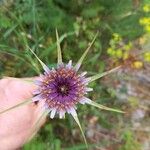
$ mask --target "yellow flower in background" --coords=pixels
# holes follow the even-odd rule
[[[147,13],[150,12],[150,5],[147,4],[143,6],[143,11]]]
[[[135,63],[134,61],[132,65],[133,67],[134,68],[139,69],[143,67],[143,62],[139,61],[135,61]]]
[[[121,41],[122,40],[121,36],[117,33],[113,33],[113,39],[116,41]]]
[[[129,53],[127,52],[126,51],[123,55],[123,60],[125,60],[129,58]]]
[[[142,45],[146,43],[147,39],[147,37],[145,36],[141,36],[143,37],[139,38],[139,42],[141,46]]]
[[[115,38],[119,38],[120,37],[118,33],[113,33],[113,37]]]
[[[146,52],[144,55],[144,60],[148,62],[150,62],[150,52]]]
[[[142,25],[150,25],[150,17],[144,17],[140,19],[139,23]]]
[[[145,31],[146,31],[150,33],[150,25],[146,25],[148,26],[145,26]]]
[[[128,59],[129,55],[129,51],[130,51],[133,45],[132,46],[132,42],[124,43],[124,42],[121,36],[117,33],[113,33],[113,37],[110,41],[110,46],[107,50],[107,55],[108,53],[111,57],[112,56],[118,60],[121,59],[125,60]]]
[[[128,51],[131,50],[132,46],[132,43],[130,42],[124,46],[124,49]]]
[[[143,17],[145,18],[141,18],[139,21],[140,24],[144,26],[144,30],[149,33],[150,33],[150,17]]]
[[[116,52],[116,57],[118,58],[122,58],[123,54],[122,50],[121,49],[117,49]]]
[[[107,53],[111,55],[115,54],[114,53],[114,51],[111,47],[107,49]]]

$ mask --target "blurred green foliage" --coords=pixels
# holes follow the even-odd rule
[[[100,32],[99,36],[93,47],[93,52],[88,63],[91,63],[93,67],[98,60],[99,64],[103,66],[103,61],[100,61],[99,56],[100,58],[101,53],[105,53],[105,51],[108,46],[109,40],[114,32],[119,34],[123,37],[125,37],[132,40],[142,34],[142,29],[138,22],[141,15],[140,11],[141,3],[137,4],[134,4],[134,1],[128,0],[124,1],[116,0],[111,0],[107,1],[103,0],[96,0],[92,1],[88,0],[76,0],[78,1],[70,0],[71,1],[63,0],[65,1],[57,0],[43,0],[39,1],[31,0],[18,0],[14,2],[9,1],[2,1],[0,7],[1,7],[0,20],[0,27],[1,31],[0,36],[0,45],[2,53],[8,53],[12,55],[17,57],[17,61],[19,60],[21,65],[27,60],[32,64],[32,68],[30,68],[25,66],[20,73],[20,70],[7,72],[6,73],[11,75],[11,72],[13,72],[13,76],[28,76],[32,74],[33,67],[37,71],[35,65],[27,51],[27,45],[36,50],[37,54],[48,64],[53,64],[56,58],[55,51],[55,36],[54,32],[56,27],[57,27],[60,34],[67,34],[69,37],[62,42],[62,46],[65,52],[64,59],[70,59],[72,56],[76,60],[87,46],[88,42],[92,39],[97,30]],[[3,72],[0,74],[4,75],[5,73]],[[76,56],[74,57],[75,52]],[[28,70],[27,72],[24,70]]]
[[[123,141],[126,143],[120,147],[119,150],[141,150],[141,146],[136,139],[133,134],[132,131],[126,130],[125,132],[124,130],[123,137],[122,135]]]
[[[65,61],[72,59],[75,61],[79,58],[97,31],[99,31],[99,35],[89,54],[88,59],[85,60],[83,66],[84,70],[88,70],[89,74],[93,74],[104,71],[106,62],[104,59],[108,58],[106,52],[109,46],[109,42],[113,33],[117,33],[128,41],[131,41],[143,35],[144,32],[139,23],[139,19],[145,14],[141,11],[144,4],[149,1],[129,0],[62,0],[42,0],[38,1],[34,0],[15,0],[7,1],[1,0],[0,5],[0,77],[6,76],[23,77],[37,75],[41,70],[41,68],[37,61],[28,50],[28,47],[32,48],[45,63],[51,67],[56,65],[56,46],[55,29],[57,28],[61,37],[61,46],[63,50],[63,57]],[[77,128],[72,118],[67,119],[62,121],[57,119],[48,121],[45,127],[40,132],[35,139],[32,140],[29,144],[25,145],[24,150],[61,150],[63,148],[67,150],[78,150],[85,149],[85,145],[84,145],[81,137],[74,138],[72,129]],[[102,127],[110,130],[116,128],[116,124],[121,116],[119,114],[106,112],[99,112],[99,110],[86,106],[81,107],[83,108],[79,108],[79,116],[82,121],[82,125],[85,129],[88,122],[88,117],[83,120],[83,116],[97,116],[99,119],[99,123]],[[112,106],[110,107],[116,106],[120,107],[115,99],[114,94],[110,93],[106,88],[107,86],[100,84],[94,83],[90,85],[96,90],[90,97],[97,101]],[[130,134],[126,133],[123,139],[126,146],[122,146],[119,150],[131,150],[134,139]],[[105,146],[105,144],[98,140],[96,144],[99,144]],[[108,121],[114,118],[115,124]]]

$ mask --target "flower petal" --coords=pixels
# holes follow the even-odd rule
[[[91,78],[89,77],[84,79],[83,79],[82,83],[83,81],[83,84],[87,85],[91,80]]]
[[[68,64],[67,63],[66,68],[71,69],[72,67],[72,60],[70,60]]]
[[[39,86],[41,86],[43,84],[42,81],[36,80],[35,79],[34,83]]]
[[[53,119],[56,113],[57,109],[55,108],[54,107],[51,111],[50,116],[51,119]]]
[[[32,99],[33,102],[36,102],[42,99],[41,95],[36,95],[38,96],[34,96]]]
[[[46,65],[44,66],[43,67],[44,71],[47,73],[51,72],[50,71],[50,70]]]
[[[65,118],[65,111],[64,110],[60,110],[59,115],[59,117],[60,119]]]
[[[92,89],[94,88],[85,88],[85,91],[89,92],[94,90]]]
[[[81,72],[80,77],[82,77],[84,76],[88,73],[86,71],[82,73]]]
[[[40,90],[38,89],[34,91],[31,93],[34,95],[40,94]]]
[[[77,115],[76,111],[74,107],[70,107],[72,108],[67,109],[67,112],[73,116],[77,116]]]
[[[91,102],[91,100],[90,99],[86,97],[82,97],[79,102],[82,104],[88,103],[89,105]]]

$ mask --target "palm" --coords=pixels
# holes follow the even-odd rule
[[[38,119],[41,113],[41,107],[42,103],[37,105],[33,103],[30,104],[26,105],[25,105],[4,113],[0,115],[0,149],[15,149],[21,147],[28,139],[32,134],[32,130],[31,130],[34,126],[35,123]],[[11,78],[8,78],[0,80],[0,110],[5,110],[5,109],[13,106],[26,100],[31,98],[32,97],[32,93],[36,87],[34,86],[36,85],[30,85],[32,84],[26,82],[21,79]],[[40,122],[42,124],[45,119],[44,117],[44,120]]]

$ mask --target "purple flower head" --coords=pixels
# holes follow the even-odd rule
[[[46,107],[51,113],[50,117],[53,118],[56,113],[58,113],[60,117],[60,118],[64,118],[65,113],[67,112],[72,114],[75,115],[76,104],[81,103],[83,104],[89,101],[83,96],[89,91],[92,91],[92,88],[88,88],[87,86],[88,82],[87,78],[85,76],[86,72],[79,74],[78,73],[72,65],[72,61],[68,61],[70,62],[66,65],[62,64],[60,65],[55,69],[47,70],[36,83],[40,86],[38,88],[34,93],[38,95],[32,99],[34,100],[32,101],[41,100],[39,99],[45,100],[45,105]]]
[[[91,77],[86,77],[86,72],[80,73],[78,71],[84,59],[95,40],[97,35],[94,38],[75,66],[72,65],[72,61],[69,61],[69,63],[65,65],[62,61],[62,57],[61,53],[60,42],[57,31],[56,29],[57,44],[57,48],[58,58],[57,67],[55,68],[49,69],[38,57],[31,49],[29,50],[33,53],[40,63],[45,71],[43,75],[41,75],[39,80],[35,82],[38,86],[38,88],[34,93],[35,96],[32,99],[33,102],[38,101],[44,101],[46,112],[46,114],[50,113],[50,118],[54,118],[56,114],[59,114],[59,118],[63,118],[65,117],[65,113],[71,114],[75,120],[79,127],[82,133],[84,140],[87,146],[86,138],[85,137],[76,112],[77,106],[78,103],[83,104],[89,104],[91,105],[99,108],[105,110],[113,111],[122,113],[122,111],[104,106],[93,101],[86,97],[86,96],[88,92],[93,90],[94,89],[88,87],[89,83],[98,79],[112,72],[116,71],[119,67],[113,69],[109,71],[107,71],[103,73],[99,73]]]
[[[39,79],[34,82],[37,86],[37,87],[36,91],[34,91],[32,100],[30,99],[22,103],[16,105],[0,112],[0,114],[4,113],[17,107],[19,107],[25,104],[37,101],[41,101],[44,102],[44,111],[43,113],[37,122],[37,124],[42,117],[48,114],[50,114],[50,118],[54,118],[56,114],[59,114],[59,118],[63,118],[65,117],[65,113],[71,114],[74,119],[78,125],[82,133],[84,140],[87,146],[86,138],[85,137],[79,121],[78,116],[76,112],[77,106],[77,104],[88,104],[99,108],[105,110],[113,111],[122,113],[122,111],[104,106],[93,101],[86,97],[86,96],[88,92],[93,90],[94,89],[88,87],[89,83],[98,79],[112,72],[116,71],[119,67],[117,67],[109,71],[107,71],[103,73],[99,73],[91,77],[86,77],[86,72],[80,73],[78,71],[85,57],[90,49],[96,38],[97,34],[96,35],[93,40],[83,54],[75,66],[72,65],[72,61],[69,61],[69,63],[65,65],[62,61],[62,58],[60,44],[60,40],[58,36],[57,30],[56,29],[57,44],[57,48],[58,58],[57,67],[51,69],[40,60],[33,50],[29,49],[34,55],[40,63],[42,66],[45,72],[41,75],[40,75]]]

